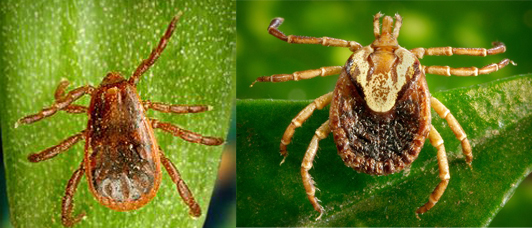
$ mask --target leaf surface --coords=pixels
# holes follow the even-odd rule
[[[455,89],[431,94],[448,107],[466,132],[473,148],[473,171],[465,163],[460,144],[444,120],[432,111],[432,123],[444,139],[449,163],[451,179],[447,189],[438,203],[418,220],[415,215],[416,209],[426,203],[430,194],[439,182],[436,150],[427,140],[419,156],[409,169],[387,176],[373,176],[356,172],[345,166],[338,155],[331,135],[321,142],[311,173],[320,190],[316,193],[327,213],[318,221],[314,221],[318,214],[309,203],[302,184],[300,170],[302,159],[315,130],[328,118],[328,109],[317,111],[296,131],[292,142],[288,147],[289,155],[284,164],[280,166],[279,144],[285,129],[295,115],[311,101],[241,100],[237,102],[238,155],[237,160],[237,209],[237,226],[444,226],[487,226],[493,218],[511,196],[518,185],[532,170],[532,145],[529,137],[532,133],[532,75],[521,75],[471,87]]]

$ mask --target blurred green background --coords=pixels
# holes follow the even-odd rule
[[[455,67],[484,66],[508,58],[516,62],[518,66],[509,66],[492,74],[473,77],[466,77],[427,75],[428,86],[432,92],[473,85],[515,75],[532,72],[532,58],[529,52],[532,50],[532,2],[527,1],[513,2],[479,2],[475,1],[465,2],[456,1],[420,2],[416,1],[402,2],[380,1],[376,2],[354,1],[238,1],[237,6],[237,99],[292,99],[297,100],[314,99],[334,89],[337,76],[322,77],[295,82],[273,83],[258,83],[252,89],[248,86],[258,77],[318,68],[324,66],[343,66],[351,53],[347,48],[324,47],[320,45],[288,44],[268,34],[267,27],[273,17],[282,17],[286,19],[279,29],[286,34],[320,37],[325,36],[356,41],[363,45],[368,45],[374,40],[372,18],[378,12],[388,15],[399,13],[403,18],[403,23],[398,40],[400,46],[409,49],[420,47],[475,47],[490,48],[493,41],[500,41],[505,43],[507,47],[506,53],[484,57],[458,56],[427,56],[419,61],[424,65],[438,65]],[[528,215],[532,209],[532,178],[528,177],[519,187],[512,198],[493,221],[491,226],[532,226],[532,218]]]

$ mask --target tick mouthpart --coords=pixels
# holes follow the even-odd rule
[[[101,85],[107,85],[117,83],[124,81],[125,81],[124,77],[119,74],[121,73],[115,72],[111,72],[106,75],[106,76],[102,81]]]
[[[379,11],[374,17],[374,33],[376,40],[372,43],[372,47],[382,47],[386,46],[393,47],[398,47],[397,37],[399,36],[399,32],[402,24],[402,17],[395,13],[395,26],[393,23],[393,18],[389,16],[384,16],[382,23],[382,33],[379,27],[380,27],[379,20],[382,15]],[[393,31],[391,30],[393,26]]]

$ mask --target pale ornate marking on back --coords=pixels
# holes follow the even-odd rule
[[[370,46],[366,46],[353,55],[353,65],[351,68],[350,73],[362,87],[367,105],[374,111],[379,112],[385,112],[390,110],[395,104],[399,92],[412,76],[414,72],[412,67],[415,61],[415,57],[407,50],[403,48],[398,48],[395,52],[396,58],[394,62],[398,62],[389,68],[391,69],[378,73],[369,74],[369,70],[374,66],[369,64],[372,63],[369,59],[374,50]],[[395,71],[395,75],[391,73]]]

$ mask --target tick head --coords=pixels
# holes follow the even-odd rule
[[[398,47],[397,37],[399,36],[399,31],[402,24],[402,19],[400,15],[396,14],[395,17],[396,22],[392,32],[393,21],[392,17],[386,15],[383,19],[382,28],[382,34],[380,31],[380,26],[379,21],[381,16],[382,16],[380,12],[374,16],[374,33],[376,40],[371,44],[373,48],[379,49],[380,48],[390,48],[394,49]]]
[[[108,85],[118,83],[126,80],[118,73],[116,72],[109,72],[103,80],[102,79],[101,85]]]

